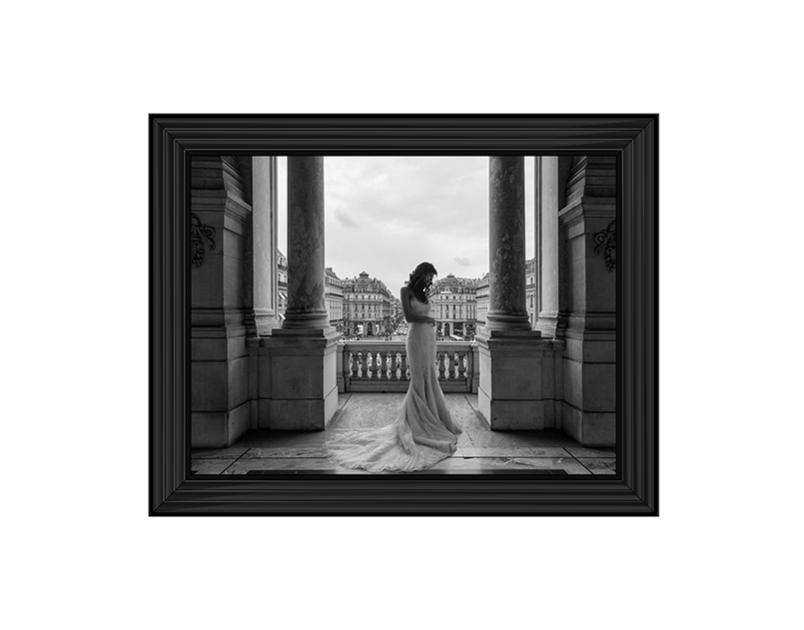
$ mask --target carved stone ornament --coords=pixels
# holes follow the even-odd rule
[[[203,225],[200,220],[195,214],[191,214],[191,235],[192,257],[192,263],[198,267],[204,262],[205,253],[204,240],[208,241],[210,250],[215,250],[215,244],[214,237],[216,232],[214,228],[208,225]]]
[[[595,234],[595,252],[599,254],[603,253],[605,260],[606,267],[608,271],[614,271],[616,267],[616,220],[611,222],[607,228]]]

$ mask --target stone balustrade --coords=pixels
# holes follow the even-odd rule
[[[405,341],[363,341],[342,342],[338,343],[339,365],[338,384],[340,392],[407,392],[410,375]],[[444,341],[438,342],[435,362],[441,387],[444,392],[474,392],[477,388],[479,363],[476,359],[476,344],[469,342]]]

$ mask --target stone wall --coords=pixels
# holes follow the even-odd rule
[[[616,438],[616,282],[611,249],[607,250],[616,226],[616,163],[614,157],[579,157],[574,160],[567,188],[566,204],[559,212],[563,251],[561,266],[566,292],[567,324],[563,362],[563,391],[562,428],[572,437],[587,446],[614,446]]]
[[[246,344],[244,272],[244,257],[245,240],[250,233],[251,207],[244,195],[244,180],[238,159],[230,157],[197,157],[192,160],[190,209],[192,222],[190,275],[191,289],[191,433],[193,447],[216,447],[230,445],[251,426],[251,409],[249,390],[249,362]]]

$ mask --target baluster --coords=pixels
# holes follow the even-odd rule
[[[386,381],[389,380],[390,352],[380,352],[380,372],[379,376],[380,380]]]
[[[464,380],[466,376],[466,351],[461,352],[456,354],[456,358],[458,374],[458,380]]]
[[[448,363],[448,353],[437,353],[438,375],[439,380],[445,380],[445,359]]]
[[[374,358],[373,356],[373,352],[367,351],[365,354],[365,378],[370,380],[372,378]]]
[[[402,368],[402,358],[401,353],[394,353],[393,375],[393,379],[397,381],[402,380],[403,369]]]
[[[402,354],[403,366],[403,372],[405,376],[405,380],[410,381],[410,367],[408,358],[405,352]]]
[[[358,352],[353,354],[354,358],[354,366],[355,378],[361,378],[364,376],[363,361],[364,358],[362,353]]]

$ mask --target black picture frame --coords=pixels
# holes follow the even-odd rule
[[[658,115],[154,115],[149,115],[149,358],[149,515],[602,515],[658,516]],[[270,478],[243,476],[191,477],[189,462],[189,252],[188,158],[203,153],[235,155],[617,155],[619,179],[617,226],[617,474],[531,478],[526,475],[311,475]]]

